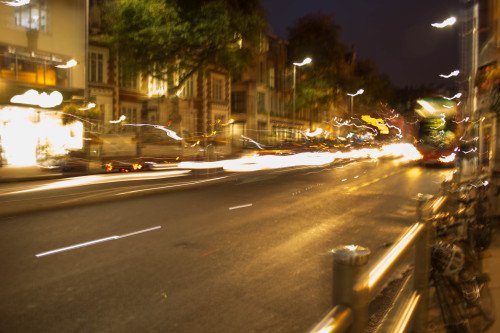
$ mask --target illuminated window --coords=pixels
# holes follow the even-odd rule
[[[34,30],[45,31],[47,30],[47,10],[46,6],[45,1],[33,0],[28,4],[15,8],[15,22],[16,26]]]
[[[269,86],[270,88],[274,88],[275,86],[275,71],[274,67],[271,67],[269,70]]]
[[[98,83],[103,83],[104,81],[104,56],[102,53],[96,52],[89,52],[89,82]]]
[[[218,77],[214,77],[212,81],[212,98],[216,100],[222,100],[224,99],[223,88],[223,79]]]

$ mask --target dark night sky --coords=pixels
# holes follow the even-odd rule
[[[414,86],[430,83],[444,83],[438,74],[448,74],[458,68],[458,32],[456,28],[438,29],[431,27],[431,23],[440,22],[451,16],[459,16],[459,0],[291,0],[263,0],[272,32],[282,38],[287,39],[288,35],[287,27],[291,26],[294,20],[307,14],[321,11],[325,14],[334,14],[336,23],[342,27],[341,38],[344,44],[356,46],[358,57],[372,59],[376,64],[380,72],[389,75],[393,83],[401,87],[408,85]]]

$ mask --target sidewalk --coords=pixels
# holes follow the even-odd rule
[[[496,332],[500,332],[500,239],[499,230],[498,220],[494,230],[492,242],[488,250],[486,250],[484,254],[483,265],[484,271],[489,274],[490,278],[489,286],[493,299],[495,306],[496,320],[492,327],[487,331],[491,333]]]

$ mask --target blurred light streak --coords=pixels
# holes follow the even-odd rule
[[[126,118],[126,116],[125,115],[121,115],[119,119],[117,120],[110,120],[109,123],[119,123],[125,120]]]
[[[174,171],[163,171],[151,173],[137,174],[125,174],[109,175],[111,174],[76,177],[52,183],[35,188],[24,190],[8,193],[9,194],[14,194],[49,190],[97,184],[103,184],[116,182],[158,179],[183,175],[187,175],[191,170],[176,170]]]
[[[346,94],[352,97],[359,95],[364,93],[364,89],[360,89],[355,93],[348,93]]]
[[[25,5],[30,3],[30,0],[13,0],[11,1],[2,1],[5,5],[16,7]]]
[[[180,187],[189,185],[193,185],[205,183],[219,180],[227,178],[225,175],[224,177],[212,178],[204,180],[189,182],[182,183],[170,185],[156,187],[152,188],[148,188],[137,190],[133,190],[116,194],[117,195],[125,195],[133,193],[145,192],[149,191],[156,190],[171,188]]]
[[[66,64],[58,65],[54,66],[56,67],[65,69],[63,68],[70,68],[75,66],[79,63],[76,60],[72,59],[66,62]]]
[[[115,240],[135,235],[151,231],[157,230],[161,228],[161,226],[158,226],[154,227],[118,236],[112,236],[95,240],[66,247],[41,253],[35,255],[36,257],[40,257],[58,253],[75,249],[100,243],[108,241]]]
[[[438,160],[443,163],[452,163],[455,159],[457,154],[453,153],[447,156],[441,156]]]
[[[263,147],[258,143],[252,139],[244,136],[242,134],[241,136],[242,138],[251,142],[255,144],[259,149],[263,150]]]
[[[452,17],[448,18],[440,23],[434,23],[430,25],[437,28],[443,28],[452,25],[456,23],[456,19],[455,17]]]
[[[175,140],[180,141],[183,139],[177,135],[177,133],[160,125],[148,124],[123,124],[126,126],[138,126],[136,127],[145,126],[150,126],[158,129],[163,131],[167,133],[167,135]]]
[[[448,100],[452,100],[456,98],[460,98],[462,95],[462,93],[458,93],[456,94],[452,97],[443,97]]]
[[[63,100],[62,94],[58,91],[54,91],[49,94],[45,92],[39,93],[35,89],[30,89],[21,95],[17,95],[13,96],[10,100],[11,103],[20,104],[37,105],[44,108],[51,108],[61,104]]]
[[[254,204],[251,203],[249,204],[241,205],[237,206],[229,207],[229,210],[233,210],[243,208],[250,207]]]
[[[460,72],[459,70],[456,70],[447,75],[441,74],[438,76],[445,78],[449,78],[453,76],[458,76]]]

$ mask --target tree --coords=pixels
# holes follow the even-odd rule
[[[344,101],[348,98],[347,93],[353,93],[362,88],[366,91],[357,98],[357,105],[363,104],[375,110],[379,104],[394,104],[393,96],[395,90],[388,77],[379,74],[376,67],[370,59],[357,59],[355,54],[348,54],[346,45],[340,39],[341,26],[336,24],[333,15],[327,15],[320,12],[315,14],[309,14],[296,20],[289,29],[290,53],[292,62],[300,61],[307,56],[313,58],[312,65],[301,68],[301,72],[306,73],[297,86],[297,97],[296,104],[298,108],[307,108],[311,110],[316,110],[327,107],[332,103]]]
[[[169,95],[174,96],[183,83],[195,72],[209,65],[222,68],[232,73],[237,73],[245,67],[250,58],[249,48],[240,47],[242,38],[250,45],[257,43],[260,33],[266,29],[260,0],[206,0],[202,1],[188,0],[118,0],[111,2],[106,21],[110,32],[104,39],[112,45],[119,55],[120,65],[124,74],[133,74],[140,72],[164,80],[169,80]]]
[[[298,109],[305,108],[316,110],[326,107],[333,103],[338,101],[339,93],[343,88],[348,77],[348,65],[345,59],[346,47],[340,40],[341,27],[335,23],[333,15],[327,15],[319,12],[315,14],[309,14],[294,21],[292,26],[288,29],[289,35],[290,62],[302,61],[304,57],[311,57],[313,60],[311,64],[300,68],[301,73],[306,73],[302,79],[298,80],[296,105]]]

